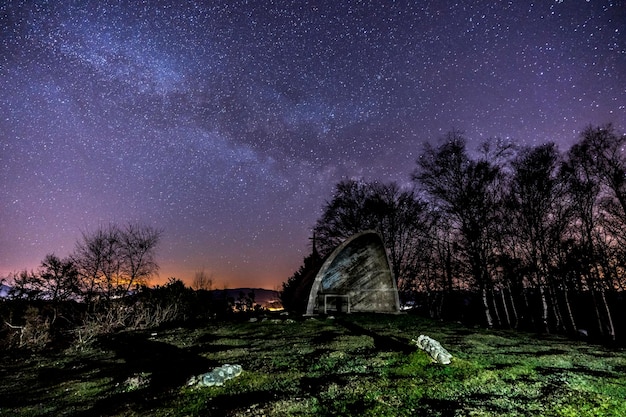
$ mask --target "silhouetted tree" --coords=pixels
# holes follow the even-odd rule
[[[595,248],[602,251],[604,275],[611,279],[616,287],[623,288],[625,278],[623,273],[626,261],[626,205],[626,135],[618,133],[611,124],[605,126],[595,127],[589,126],[582,132],[580,141],[573,146],[570,152],[570,156],[579,173],[584,169],[584,175],[597,183],[598,194],[595,206],[600,227],[597,232],[602,234],[604,244]]]
[[[400,288],[406,287],[414,278],[417,267],[423,254],[424,240],[429,239],[433,224],[432,217],[425,202],[421,201],[412,190],[403,190],[395,183],[366,182],[347,180],[337,184],[333,199],[325,205],[323,214],[314,227],[314,233],[323,256],[327,255],[350,236],[366,230],[375,230],[380,233],[388,253],[392,270]]]
[[[209,275],[204,269],[196,272],[191,286],[195,291],[202,290],[211,290],[213,283],[213,274]]]
[[[428,143],[417,161],[418,166],[411,177],[429,194],[432,204],[448,216],[450,226],[457,231],[460,238],[459,247],[463,254],[469,273],[481,294],[486,323],[490,327],[494,325],[487,295],[493,288],[488,266],[493,244],[492,234],[499,202],[498,185],[501,177],[499,167],[486,160],[472,160],[466,150],[466,141],[460,132],[454,131],[447,134],[443,143],[435,149]]]
[[[12,283],[11,287],[8,293],[9,298],[25,300],[30,301],[35,300],[40,298],[43,291],[43,282],[39,274],[33,271],[21,270],[23,271],[16,272],[10,275],[9,278]]]
[[[615,329],[611,311],[606,298],[606,291],[614,291],[617,278],[611,266],[611,261],[608,257],[616,238],[618,242],[623,232],[618,232],[612,236],[608,236],[607,220],[611,217],[615,219],[606,209],[611,203],[610,189],[602,178],[597,160],[604,158],[598,154],[602,152],[602,146],[591,146],[589,142],[590,134],[594,130],[590,128],[583,133],[581,141],[570,148],[564,170],[568,175],[568,189],[572,204],[575,221],[571,226],[572,237],[577,241],[582,250],[579,259],[582,285],[591,293],[600,333],[607,334],[610,338],[615,339]]]
[[[323,257],[327,255],[346,239],[355,234],[363,231],[376,228],[376,219],[375,215],[368,206],[371,199],[371,185],[361,181],[348,180],[337,183],[333,198],[325,204],[322,216],[316,223],[314,231],[318,248]]]
[[[413,190],[403,190],[395,183],[384,184],[371,182],[369,196],[364,208],[368,214],[373,217],[374,223],[372,228],[380,233],[386,246],[394,276],[398,282],[398,288],[401,289],[411,283],[423,265],[426,254],[424,250],[430,243],[434,229],[434,218],[426,203],[419,198]]]
[[[542,331],[550,332],[549,315],[550,306],[556,309],[558,305],[555,297],[550,297],[555,291],[557,285],[556,278],[553,274],[557,261],[557,251],[563,238],[568,221],[566,209],[564,205],[566,188],[559,173],[560,155],[554,143],[524,149],[512,163],[514,169],[510,185],[509,201],[511,217],[509,222],[515,231],[513,235],[517,250],[530,274],[527,278],[538,291],[542,308]],[[558,327],[560,314],[558,310],[554,310]]]
[[[120,262],[120,270],[118,278],[118,287],[120,292],[125,293],[134,287],[147,285],[151,276],[157,273],[159,267],[155,260],[156,252],[156,248],[162,235],[162,231],[149,226],[130,223],[118,229],[118,238]]]
[[[312,253],[308,256],[304,258],[303,263],[297,271],[282,284],[282,288],[279,294],[284,309],[290,311],[302,314],[306,311],[310,291],[312,287],[313,281],[322,264],[322,260],[314,245]]]
[[[84,295],[88,301],[97,296],[104,296],[107,300],[114,296],[126,294],[129,290],[135,286],[147,285],[149,278],[158,271],[158,266],[155,260],[155,251],[161,235],[160,231],[149,226],[130,224],[124,228],[111,224],[88,233],[83,233],[82,239],[77,244],[72,258],[78,269]]]
[[[46,294],[46,298],[54,302],[60,302],[69,300],[77,297],[80,293],[79,278],[78,271],[73,261],[69,258],[61,259],[54,254],[47,254],[41,264],[41,268],[40,275],[43,293]]]
[[[626,134],[618,134],[612,124],[598,127],[589,126],[581,133],[581,141],[572,147],[572,153],[578,155],[578,163],[583,163],[606,189],[604,208],[617,217],[622,219],[622,223],[626,225]]]
[[[90,233],[86,232],[82,233],[82,240],[78,241],[72,257],[78,269],[81,281],[81,285],[83,293],[87,302],[91,302],[97,295],[102,295],[108,298],[114,295],[113,292],[115,275],[118,273],[119,269],[120,258],[117,252],[118,244],[118,228],[112,224],[107,227],[102,227]]]

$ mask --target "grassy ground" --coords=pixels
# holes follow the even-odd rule
[[[300,321],[269,320],[264,322],[210,324],[203,327],[140,332],[122,332],[103,339],[87,350],[71,350],[18,357],[2,354],[0,366],[0,416],[296,416],[626,416],[626,352],[555,337],[543,337],[506,331],[489,331],[430,321],[413,316],[355,315],[338,318]],[[185,383],[190,376],[206,372],[225,363],[242,365],[245,373],[220,387],[188,388]],[[409,342],[422,333],[440,341],[454,357],[450,366],[433,364],[429,357]]]

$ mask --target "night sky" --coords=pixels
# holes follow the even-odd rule
[[[0,278],[18,270],[36,268],[47,253],[68,256],[82,233],[110,223],[141,222],[164,230],[157,258],[161,268],[158,284],[173,276],[190,282],[196,270],[212,273],[216,286],[276,288],[293,273],[310,250],[310,231],[338,181],[349,178],[397,182],[410,187],[410,174],[425,141],[435,141],[452,128],[464,131],[471,147],[490,137],[508,138],[524,146],[554,141],[565,151],[585,126],[612,122],[622,133],[626,126],[626,2],[602,0],[360,1],[7,1],[0,3]]]

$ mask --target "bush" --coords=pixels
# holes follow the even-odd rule
[[[45,317],[40,313],[39,309],[33,306],[29,306],[24,316],[25,323],[22,329],[20,337],[20,347],[25,347],[31,350],[43,350],[51,340],[51,322],[49,318]]]
[[[172,278],[164,285],[152,288],[144,287],[140,288],[134,293],[121,298],[111,299],[91,299],[89,303],[73,301],[29,300],[21,298],[0,301],[0,348],[40,350],[52,343],[65,345],[70,344],[73,348],[81,350],[93,344],[100,336],[109,334],[122,330],[138,330],[154,328],[173,323],[182,323],[191,320],[205,320],[222,319],[232,316],[235,310],[245,313],[257,313],[259,308],[254,301],[254,293],[242,294],[238,301],[228,299],[225,295],[221,297],[216,292],[204,290],[195,291],[185,286],[182,281]]]
[[[6,349],[26,349],[36,351],[44,349],[51,342],[51,320],[41,314],[39,308],[29,304],[21,315],[22,317],[17,324],[5,320],[3,324],[2,339]]]

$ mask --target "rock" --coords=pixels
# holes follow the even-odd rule
[[[124,383],[124,387],[126,391],[133,391],[144,388],[150,385],[151,381],[151,377],[150,374],[144,373],[136,374],[126,379]]]
[[[218,377],[214,372],[210,372],[205,374],[199,379],[198,384],[199,385],[205,386],[209,387],[217,385],[223,385],[224,379],[225,378],[218,378]]]
[[[429,337],[424,335],[420,335],[417,340],[413,339],[412,340],[418,347],[428,353],[435,362],[446,365],[450,363],[452,356],[447,350],[442,347],[440,343],[433,339]]]
[[[225,364],[224,366],[218,367],[207,373],[196,376],[192,376],[187,382],[187,386],[209,387],[216,386],[223,386],[225,381],[232,379],[240,375],[243,371],[241,365],[235,365]]]

